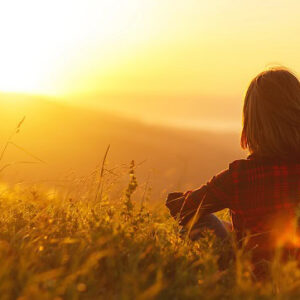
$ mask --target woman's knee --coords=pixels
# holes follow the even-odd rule
[[[218,237],[222,239],[224,239],[228,236],[228,232],[223,223],[220,219],[213,214],[209,214],[199,219],[194,225],[192,229],[190,234],[190,238],[193,240],[199,239],[199,238],[203,237],[203,230],[206,229],[212,230],[216,235]]]

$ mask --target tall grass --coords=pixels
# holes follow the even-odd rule
[[[148,202],[141,205],[133,196],[138,185],[135,173],[135,165],[132,161],[129,170],[129,183],[120,197],[112,202],[107,201],[99,202],[93,197],[86,199],[79,197],[70,198],[59,194],[53,195],[41,190],[22,189],[18,186],[8,189],[4,187],[0,188],[0,205],[1,209],[0,220],[0,291],[1,299],[132,299],[298,299],[300,295],[300,272],[295,261],[290,261],[283,266],[278,260],[270,269],[269,279],[263,282],[256,281],[252,275],[249,254],[242,249],[235,249],[234,259],[225,258],[225,266],[220,268],[220,258],[230,249],[227,245],[217,240],[211,232],[206,231],[203,238],[195,242],[180,238],[178,226],[163,207],[153,208]]]
[[[101,166],[85,177],[77,178],[70,175],[72,184],[65,187],[62,192],[45,190],[40,186],[21,188],[20,184],[10,188],[0,183],[0,299],[47,299],[59,300],[66,299],[234,299],[300,299],[300,272],[297,261],[291,259],[283,265],[280,259],[280,251],[273,262],[269,264],[266,279],[262,281],[255,278],[251,261],[251,254],[242,247],[237,248],[233,235],[231,242],[221,242],[209,231],[203,232],[203,238],[194,242],[179,236],[180,229],[163,205],[156,207],[149,202],[149,175],[145,185],[139,185],[136,173],[137,164],[133,161],[127,166],[128,184],[118,197],[110,198],[109,187],[118,176],[115,169],[107,169],[105,165],[110,146],[108,146],[104,155]],[[13,138],[20,130],[25,118],[19,123],[4,145],[0,154],[0,164],[10,144],[15,146],[36,160],[42,162],[23,148],[13,143]],[[144,187],[140,198],[134,197],[139,186]],[[13,164],[1,166],[0,172]],[[226,213],[222,212],[219,216],[226,219]]]
[[[25,121],[26,117],[24,116],[10,134],[0,151],[0,174],[6,169],[14,165],[23,164],[29,164],[44,163],[44,161],[39,158],[21,146],[17,144],[13,141],[13,139],[18,133],[19,135],[22,126]],[[10,162],[3,165],[1,165],[3,161],[3,159],[10,145],[11,146],[12,146],[23,152],[29,157],[34,160],[28,161],[20,161]]]

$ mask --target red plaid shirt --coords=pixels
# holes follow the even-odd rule
[[[178,216],[180,224],[185,225],[189,222],[198,210],[199,217],[227,208],[229,208],[231,214],[233,229],[237,233],[239,238],[243,237],[245,233],[249,233],[253,236],[251,245],[256,245],[262,248],[273,246],[275,236],[285,235],[293,234],[287,232],[295,215],[295,210],[300,202],[300,159],[283,160],[275,159],[260,159],[250,156],[246,159],[237,160],[229,164],[229,168],[221,172],[215,176],[207,183],[199,188],[187,193],[188,197],[180,197],[176,199],[179,201],[171,201],[167,204],[173,216]]]

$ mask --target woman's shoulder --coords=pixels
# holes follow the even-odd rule
[[[237,159],[229,163],[229,170],[239,168],[248,166],[253,165],[259,163],[259,160],[255,157],[250,155],[245,158],[243,158]]]
[[[247,158],[236,159],[230,163],[229,162],[229,166],[228,170],[230,171],[247,169],[260,168],[271,168],[277,166],[279,166],[300,167],[300,158],[298,157],[294,157],[292,156],[288,158],[272,157],[262,157],[258,156],[251,154],[253,155],[248,155]]]

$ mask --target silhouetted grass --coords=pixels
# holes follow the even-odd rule
[[[142,207],[131,197],[138,186],[134,171],[134,161],[130,166],[130,177],[128,187],[120,197],[114,201],[95,201],[94,197],[87,199],[64,197],[37,190],[22,190],[19,186],[9,189],[2,186],[0,190],[1,223],[0,240],[0,291],[1,299],[176,299],[297,299],[300,295],[300,271],[292,260],[283,266],[278,263],[272,266],[269,280],[262,283],[254,280],[248,254],[239,249],[235,250],[235,260],[225,259],[225,267],[220,270],[220,254],[230,250],[227,245],[215,239],[212,233],[207,231],[201,241],[193,242],[179,237],[177,224],[163,207],[155,209],[144,203]]]

